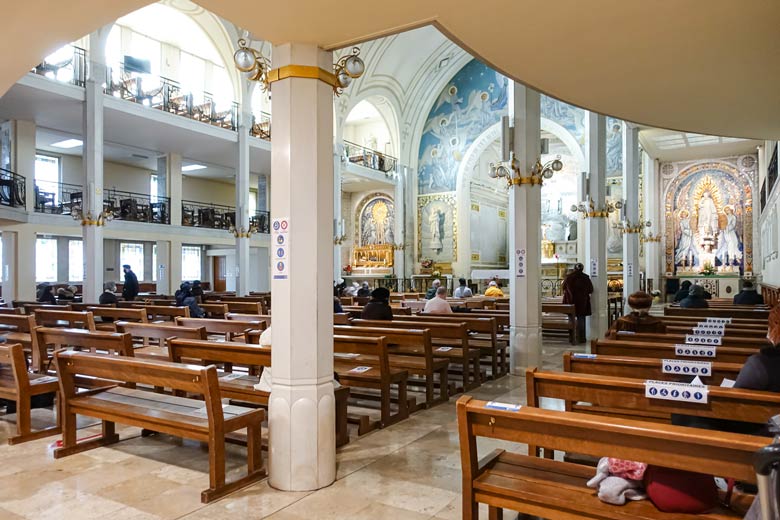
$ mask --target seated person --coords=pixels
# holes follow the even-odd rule
[[[192,284],[191,292],[193,297],[195,297],[197,303],[201,303],[203,300],[204,292],[200,280],[195,280]]]
[[[733,303],[740,305],[763,305],[764,301],[763,296],[757,293],[756,289],[752,282],[747,279],[743,284],[743,289],[738,294],[734,296]]]
[[[619,318],[613,325],[614,332],[627,331],[642,333],[665,333],[667,329],[660,318],[649,315],[649,311],[652,305],[653,297],[645,292],[639,291],[632,294],[628,297],[628,304],[633,311],[628,315]]]
[[[336,313],[342,313],[344,312],[340,302],[338,298],[334,296],[333,307],[333,312]]]
[[[423,311],[423,314],[450,314],[453,312],[449,303],[446,299],[447,295],[447,291],[445,287],[438,287],[435,297],[430,299],[426,304]]]
[[[689,292],[692,282],[688,280],[684,280],[679,289],[675,294],[673,301],[678,303],[688,296]]]
[[[687,308],[708,308],[709,306],[705,298],[705,292],[702,286],[694,284],[689,289],[687,297],[680,301],[680,307]]]
[[[485,297],[499,298],[503,298],[504,294],[500,288],[495,280],[491,280],[488,287],[484,294]]]
[[[426,291],[425,298],[427,300],[429,300],[435,297],[437,289],[441,286],[441,282],[438,278],[432,282],[432,283],[431,287]]]
[[[367,297],[371,295],[371,291],[368,282],[364,281],[361,286],[359,290],[357,292],[356,296],[361,297]]]
[[[116,289],[116,284],[111,281],[105,283],[103,287],[104,289],[99,298],[99,304],[116,304],[118,300],[117,296],[115,295]]]
[[[57,292],[57,298],[64,300],[74,300],[77,290],[76,286],[70,285],[66,288],[59,288]]]
[[[191,292],[191,285],[187,282],[183,282],[180,287],[180,289],[176,291],[175,296],[177,306],[185,306],[190,308],[190,316],[196,318],[201,318],[205,317],[205,313],[202,308],[199,307],[195,298]]]
[[[371,300],[365,305],[361,314],[361,319],[393,321],[393,315],[392,310],[389,304],[390,292],[387,288],[380,287],[371,292]]]
[[[473,296],[471,289],[467,286],[465,278],[459,278],[459,287],[456,288],[452,296],[457,299],[468,298]]]
[[[53,293],[53,287],[47,284],[42,284],[39,288],[37,300],[40,303],[47,304],[56,305],[57,303],[56,299]]]

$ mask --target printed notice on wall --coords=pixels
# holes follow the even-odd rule
[[[590,261],[590,277],[594,278],[599,276],[598,275],[598,259],[592,258]]]
[[[630,263],[627,263],[627,276],[629,277],[633,277],[634,275],[634,266],[632,262],[628,262]]]
[[[272,220],[272,267],[274,280],[287,280],[289,271],[289,218],[284,217],[282,218],[276,218]]]
[[[526,261],[526,251],[524,248],[516,249],[516,278],[524,278],[526,275],[527,264]]]

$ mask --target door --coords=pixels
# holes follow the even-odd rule
[[[214,278],[213,291],[220,292],[226,291],[226,256],[213,256],[213,268]]]

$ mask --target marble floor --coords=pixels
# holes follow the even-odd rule
[[[118,427],[122,442],[110,447],[99,448],[58,460],[52,458],[51,451],[57,436],[10,447],[5,442],[13,428],[14,415],[0,415],[0,519],[73,520],[245,519],[299,520],[306,519],[460,519],[460,466],[454,398],[448,403],[413,414],[410,418],[391,427],[356,438],[338,451],[338,478],[334,484],[317,492],[289,493],[273,490],[265,480],[209,505],[200,504],[200,492],[208,484],[208,461],[206,452],[198,444],[161,435],[141,438],[139,429]],[[468,393],[478,398],[525,403],[525,382],[522,376],[507,376]],[[561,352],[571,348],[564,341],[545,340],[543,369],[561,369]],[[230,447],[228,460],[229,478],[244,471],[244,448]],[[52,418],[50,409],[34,410],[34,423],[45,426]],[[78,437],[86,437],[100,431],[86,422]],[[479,444],[486,452],[499,444]]]

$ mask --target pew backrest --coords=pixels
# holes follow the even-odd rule
[[[217,334],[224,335],[226,341],[232,341],[237,337],[246,335],[246,333],[252,330],[265,330],[265,321],[234,321],[217,319],[199,318],[187,318],[177,317],[175,321],[176,325],[181,326],[194,328],[201,327],[205,327],[207,334]]]
[[[166,318],[172,322],[177,317],[190,317],[189,307],[183,306],[180,307],[176,306],[164,306],[146,305],[144,307],[150,321],[155,321],[161,318]]]
[[[261,347],[257,345],[249,345],[245,343],[227,342],[212,342],[205,340],[191,340],[179,338],[173,338],[168,341],[169,357],[172,362],[181,363],[183,359],[199,359],[205,362],[218,363],[228,363],[250,367],[271,367],[271,347]]]
[[[51,346],[55,352],[63,349],[74,348],[95,353],[105,352],[126,357],[134,357],[134,352],[131,335],[113,332],[95,331],[90,331],[82,329],[76,329],[41,327],[36,327],[35,331],[37,350],[33,350],[33,367],[40,372],[45,371],[48,358],[48,348]]]
[[[390,378],[390,366],[386,338],[383,336],[368,337],[345,335],[334,335],[334,354],[357,354],[377,357],[380,370],[381,378],[383,383],[389,384]],[[343,359],[348,361],[348,358]]]
[[[35,321],[37,326],[53,327],[62,326],[69,328],[82,328],[92,331],[96,330],[93,313],[89,311],[75,311],[61,310],[39,309],[34,312]],[[65,325],[60,324],[65,323]]]
[[[163,346],[165,341],[169,338],[176,337],[190,339],[207,339],[207,333],[205,327],[196,327],[198,328],[179,326],[172,324],[144,323],[136,323],[120,321],[116,323],[117,331],[130,334],[134,338],[146,340],[152,339],[156,340],[160,346]]]
[[[646,357],[660,359],[673,359],[677,358],[695,360],[714,361],[744,364],[748,357],[759,352],[758,348],[753,349],[738,347],[716,347],[714,358],[689,356],[676,356],[675,345],[666,343],[655,343],[633,342],[621,340],[594,340],[591,345],[591,352],[598,355],[603,355],[637,357]]]

